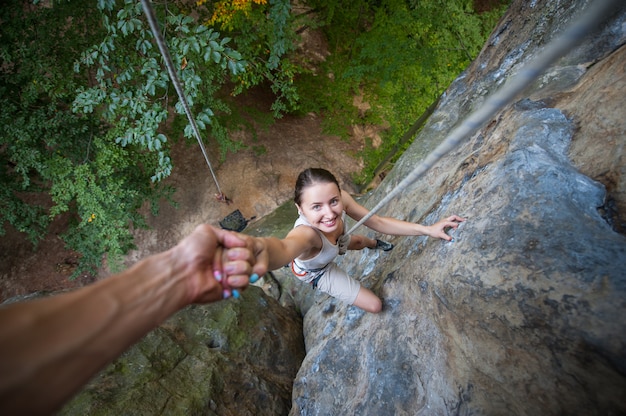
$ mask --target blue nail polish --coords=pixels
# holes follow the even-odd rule
[[[222,280],[222,276],[221,272],[220,272],[216,270],[215,272],[214,270],[214,278],[219,282],[223,281]]]
[[[223,298],[226,299],[230,297],[231,295],[231,291],[229,290],[224,290],[223,293]]]
[[[238,290],[233,290],[232,293],[233,297],[237,299],[241,298],[240,297],[240,294]]]
[[[258,274],[254,273],[250,276],[249,281],[251,283],[256,283],[259,279],[259,278]]]
[[[453,238],[452,237],[451,242],[455,242],[455,239]]]

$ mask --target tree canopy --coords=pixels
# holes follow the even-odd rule
[[[83,254],[77,273],[96,271],[105,256],[113,270],[133,244],[133,229],[147,226],[140,208],[149,202],[155,215],[161,198],[170,199],[173,190],[160,182],[171,173],[170,149],[175,140],[193,137],[139,2],[131,0],[99,0],[93,3],[79,0],[36,1],[6,0],[0,10],[0,173],[1,193],[0,234],[8,224],[27,234],[34,244],[45,235],[50,221],[63,214],[71,220],[62,237],[68,247]],[[223,158],[243,145],[229,138],[226,119],[233,110],[227,97],[260,85],[274,92],[273,117],[310,110],[325,113],[329,128],[347,127],[357,116],[349,103],[359,89],[382,109],[371,117],[387,120],[392,127],[383,146],[365,155],[374,165],[410,125],[477,54],[502,8],[488,14],[475,14],[471,1],[362,0],[351,2],[312,0],[303,2],[305,12],[295,13],[289,0],[177,0],[154,4],[157,18],[199,128]],[[296,52],[300,32],[317,29],[325,31],[332,53],[322,69],[335,77],[318,77]],[[172,112],[177,116],[173,123],[165,123]]]

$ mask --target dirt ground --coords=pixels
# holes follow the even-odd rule
[[[173,150],[174,173],[166,180],[178,190],[174,196],[179,208],[163,202],[160,216],[148,219],[152,229],[135,232],[137,249],[128,254],[126,263],[131,264],[147,255],[167,249],[188,234],[197,224],[205,222],[215,225],[235,209],[239,209],[246,218],[262,217],[292,198],[296,176],[306,167],[324,167],[332,171],[347,190],[352,191],[351,174],[360,170],[362,166],[356,155],[363,145],[367,129],[353,128],[355,133],[350,143],[322,133],[321,121],[315,114],[299,118],[286,116],[268,128],[256,126],[256,137],[249,131],[236,132],[234,136],[250,147],[235,154],[229,154],[223,163],[212,162],[221,189],[233,202],[227,205],[216,200],[217,189],[198,144],[177,144]],[[77,253],[66,250],[58,235],[65,225],[62,219],[52,224],[49,234],[34,252],[24,235],[9,227],[6,235],[0,238],[0,301],[38,291],[56,291],[81,286],[111,274],[105,268],[96,276],[83,276],[73,280],[69,280],[78,258]],[[254,105],[262,109],[268,109],[272,98],[258,93],[240,100],[242,105]],[[218,160],[208,143],[207,148],[211,162]],[[261,145],[265,152],[258,152]]]

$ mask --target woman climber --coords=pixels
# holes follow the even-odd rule
[[[316,168],[310,168],[300,173],[296,183],[294,199],[299,215],[293,228],[283,240],[273,237],[255,237],[257,251],[261,257],[265,256],[270,271],[290,263],[294,273],[299,279],[332,296],[369,312],[378,313],[382,308],[382,302],[374,293],[349,276],[333,262],[337,255],[345,253],[345,250],[378,249],[389,251],[394,247],[390,243],[360,235],[345,236],[345,214],[358,221],[370,212],[356,202],[349,193],[341,190],[337,179],[327,170]],[[415,236],[424,235],[449,241],[451,237],[444,232],[449,228],[455,229],[465,219],[454,215],[429,226],[412,223],[388,217],[374,215],[363,224],[376,231],[392,235]]]

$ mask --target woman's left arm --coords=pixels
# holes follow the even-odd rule
[[[451,228],[456,229],[460,223],[466,220],[454,214],[429,226],[409,222],[389,217],[383,217],[375,214],[363,224],[378,232],[391,235],[414,236],[424,235],[449,241],[453,238],[444,232],[446,229]],[[357,221],[369,213],[369,210],[357,203],[349,193],[342,191],[342,201],[346,212],[349,216]]]

